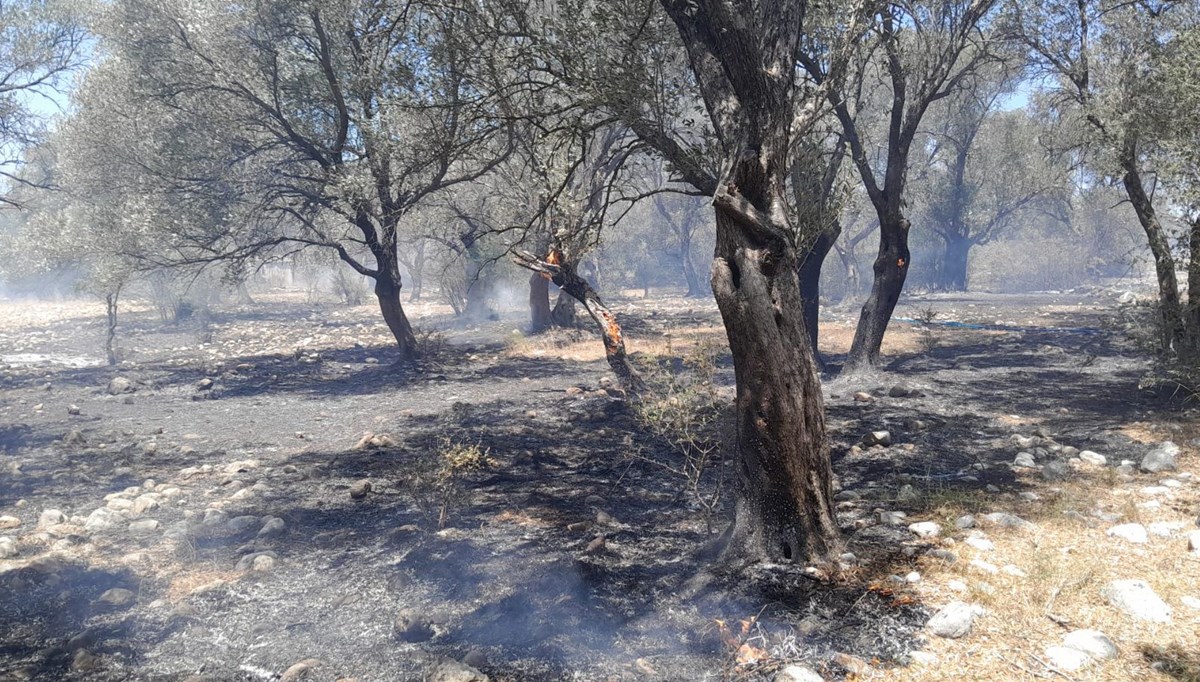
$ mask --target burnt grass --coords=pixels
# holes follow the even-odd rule
[[[794,565],[765,565],[732,575],[705,571],[710,534],[680,478],[655,462],[672,462],[672,450],[640,426],[625,403],[601,390],[605,364],[509,355],[500,341],[520,319],[465,330],[446,318],[426,323],[443,328],[450,342],[416,371],[389,366],[386,345],[331,345],[316,356],[299,352],[226,354],[218,363],[197,353],[191,331],[134,315],[124,331],[159,349],[188,345],[192,350],[147,352],[121,368],[12,364],[0,377],[0,513],[19,517],[18,555],[0,568],[0,680],[270,680],[302,659],[320,659],[312,679],[427,680],[442,659],[465,660],[495,680],[767,679],[782,662],[801,661],[835,680],[851,672],[834,657],[841,652],[881,668],[906,664],[932,608],[881,582],[916,568],[924,547],[903,528],[863,524],[875,508],[906,510],[915,521],[929,510],[923,501],[897,503],[895,493],[905,482],[929,496],[980,496],[989,484],[1011,493],[1023,488],[1005,464],[1012,460],[1011,436],[1034,428],[1005,421],[1004,415],[1031,417],[1060,443],[1106,451],[1114,461],[1143,452],[1118,429],[1153,412],[1171,420],[1173,402],[1137,387],[1148,365],[1110,316],[1111,301],[1093,295],[1013,297],[935,298],[928,304],[961,321],[1034,320],[985,332],[933,326],[936,348],[892,356],[885,373],[839,378],[839,355],[829,356],[825,393],[837,481],[864,498],[838,511],[848,545],[860,564],[835,581],[815,581]],[[42,534],[34,527],[43,508],[85,518],[112,494],[149,479],[180,488],[181,495],[144,515],[161,523],[153,534],[85,530],[77,524]],[[447,443],[477,445],[489,453],[490,467],[463,476],[448,495],[446,527],[437,528],[438,503],[413,480]],[[710,301],[676,306],[640,301],[619,308],[636,353],[638,336],[719,319]],[[224,312],[227,324],[295,321],[289,349],[311,332],[311,309]],[[90,352],[98,322],[53,329],[41,353]],[[238,534],[213,533],[200,521],[209,507],[261,519]],[[733,651],[742,640],[771,654],[757,665],[736,665]],[[864,433],[889,429],[896,443],[887,448],[851,448]],[[238,570],[238,559],[264,551],[277,560],[268,571]],[[104,388],[115,375],[136,381],[134,393],[110,397]],[[111,587],[133,591],[133,603],[114,606],[97,601]],[[282,535],[256,537],[262,517],[283,518]],[[385,448],[355,449],[365,432],[391,435]],[[721,390],[732,395],[732,367],[727,353],[719,358]],[[402,614],[429,625],[413,635],[394,625]],[[716,620],[731,624],[737,643],[724,642]],[[1066,313],[1036,314],[1050,303],[1075,305]],[[888,398],[897,383],[922,395]],[[366,478],[371,492],[352,498],[352,486]],[[877,396],[873,402],[854,401],[857,390]],[[205,376],[217,381],[209,391],[196,388]],[[756,618],[744,637],[738,620]]]

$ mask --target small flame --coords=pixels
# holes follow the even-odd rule
[[[752,666],[768,658],[770,654],[762,648],[755,647],[748,643],[744,643],[738,649],[735,657],[736,663],[740,666]]]
[[[903,268],[904,268],[906,264],[906,260],[903,258],[899,258],[897,261],[897,267],[902,269]]]

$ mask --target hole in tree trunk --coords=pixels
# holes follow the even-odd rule
[[[731,277],[731,281],[735,289],[736,288],[740,288],[740,268],[736,261],[730,260],[729,265]]]
[[[791,544],[785,541],[782,545],[782,554],[784,559],[789,561],[793,559],[792,552]]]

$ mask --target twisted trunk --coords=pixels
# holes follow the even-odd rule
[[[530,334],[540,334],[550,329],[552,325],[552,314],[549,301],[549,280],[545,275],[536,272],[531,275],[529,283],[530,288],[529,299],[531,314],[531,321]]]
[[[804,323],[814,358],[818,365],[822,364],[818,343],[819,335],[820,285],[823,264],[840,233],[840,227],[835,225],[821,231],[812,246],[803,256],[799,268],[799,280]]]
[[[1157,216],[1152,202],[1145,189],[1131,144],[1120,161],[1124,172],[1122,180],[1124,187],[1146,236],[1154,259],[1159,291],[1159,344],[1161,352],[1166,353],[1182,348],[1185,335],[1185,325],[1175,270],[1175,261],[1172,255],[1168,236]]]

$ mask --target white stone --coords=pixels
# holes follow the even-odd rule
[[[1127,524],[1122,524],[1112,527],[1106,531],[1106,535],[1122,539],[1128,542],[1138,544],[1145,544],[1148,540],[1148,534],[1146,528],[1140,524],[1132,523]]]
[[[958,592],[965,592],[968,588],[967,584],[960,580],[955,579],[948,581],[947,585],[948,589]]]
[[[773,678],[773,682],[824,682],[824,678],[816,672],[807,667],[793,664],[784,667],[777,672]]]
[[[1006,564],[1001,569],[1001,571],[1008,575],[1019,578],[1024,578],[1028,576],[1028,574],[1017,566],[1010,564]]]
[[[1163,486],[1146,486],[1139,489],[1139,494],[1146,497],[1155,497],[1168,494],[1170,493],[1170,488]]]
[[[1200,611],[1200,599],[1192,596],[1184,596],[1179,599],[1183,605],[1193,610]]]
[[[1144,471],[1154,473],[1165,471],[1173,471],[1176,467],[1176,457],[1179,452],[1179,447],[1171,441],[1165,441],[1146,454],[1139,467]]]
[[[990,574],[996,574],[1000,571],[995,565],[978,559],[972,559],[969,563],[969,565],[977,569]]]
[[[909,653],[909,656],[913,664],[929,666],[938,663],[938,657],[932,653],[916,650]]]
[[[1158,522],[1153,522],[1149,524],[1148,529],[1151,535],[1162,537],[1170,537],[1175,532],[1184,528],[1186,524],[1182,522],[1167,522],[1162,521]]]
[[[972,535],[964,539],[964,543],[971,547],[981,551],[989,552],[995,549],[994,543],[989,539],[983,536],[977,535]]]
[[[125,518],[121,513],[105,507],[101,507],[92,512],[87,518],[84,524],[85,530],[96,531],[106,530],[112,528],[118,524],[123,522]]]
[[[960,638],[968,634],[972,627],[976,612],[970,605],[955,600],[941,609],[927,622],[927,627],[932,634],[945,638]]]
[[[43,528],[60,524],[65,523],[67,519],[66,515],[61,511],[57,509],[46,509],[40,515],[38,523],[38,528]]]
[[[1078,454],[1079,459],[1088,464],[1096,466],[1103,466],[1107,464],[1107,460],[1105,456],[1090,450],[1084,450]]]
[[[901,511],[881,511],[879,514],[879,519],[882,524],[896,526],[903,525],[906,518],[906,513]]]
[[[923,521],[908,525],[908,529],[919,537],[926,538],[934,538],[940,535],[941,528],[937,523],[930,521]]]
[[[1013,460],[1012,467],[1032,468],[1036,467],[1036,462],[1032,454],[1027,452],[1019,452]]]
[[[1100,660],[1115,659],[1118,654],[1117,648],[1110,638],[1098,631],[1089,629],[1080,629],[1072,632],[1065,636],[1063,642],[1064,646],[1083,652],[1093,659]]]
[[[1044,651],[1045,658],[1049,661],[1054,668],[1064,672],[1074,672],[1080,669],[1090,661],[1089,656],[1084,652],[1071,648],[1063,646],[1052,646],[1046,648]]]
[[[1137,620],[1162,623],[1171,622],[1171,608],[1153,590],[1144,580],[1134,580],[1119,580],[1110,582],[1102,591],[1102,595],[1114,606]]]

